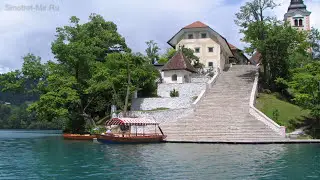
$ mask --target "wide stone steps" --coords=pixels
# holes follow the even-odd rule
[[[190,124],[185,126],[181,126],[165,127],[167,128],[162,127],[163,131],[166,133],[186,132],[197,131],[195,132],[210,133],[221,133],[230,132],[234,133],[241,132],[245,133],[246,132],[259,133],[264,132],[271,133],[275,133],[270,129],[261,127],[261,123],[260,125],[256,125],[236,126],[232,126],[226,127],[221,125],[219,126],[211,126],[211,128],[207,127],[200,128],[198,127],[188,127],[190,126],[194,126]]]
[[[186,142],[253,142],[278,141],[283,139],[283,138],[266,125],[249,114],[249,104],[251,91],[253,86],[254,76],[256,72],[256,68],[253,66],[240,66],[236,65],[231,68],[227,72],[223,72],[218,78],[216,82],[211,89],[209,89],[195,107],[194,111],[186,117],[165,122],[160,125],[163,131],[167,136],[167,141],[177,142],[181,141]]]
[[[264,129],[254,130],[250,131],[250,129],[242,130],[235,130],[229,129],[231,130],[222,129],[217,131],[213,130],[209,130],[205,129],[201,130],[197,129],[190,129],[186,130],[180,129],[175,129],[177,130],[173,130],[169,131],[169,130],[163,132],[166,133],[170,133],[171,135],[175,134],[194,135],[212,135],[212,136],[224,134],[223,135],[241,136],[252,135],[259,136],[270,135],[274,135],[278,137],[278,135],[273,133],[274,132],[267,130],[269,129]]]
[[[198,138],[207,139],[223,140],[228,139],[243,139],[241,140],[248,139],[261,139],[265,138],[270,139],[277,139],[279,140],[280,138],[276,136],[270,136],[270,133],[269,135],[259,136],[247,135],[249,136],[229,136],[225,135],[223,136],[219,135],[215,136],[209,135],[181,135],[177,134],[176,136],[172,135],[171,139],[194,139]],[[168,138],[170,138],[169,136]]]
[[[201,137],[195,137],[181,138],[178,136],[176,137],[168,138],[167,141],[172,142],[193,142],[212,143],[216,143],[214,142],[221,143],[265,143],[269,142],[271,143],[276,142],[280,142],[284,140],[285,139],[273,138],[233,138],[225,138],[227,137],[219,138]]]
[[[261,124],[260,126],[256,126],[256,128],[253,127],[255,126],[239,127],[231,127],[227,128],[223,127],[219,128],[218,126],[210,129],[211,128],[191,128],[184,126],[177,127],[171,128],[167,128],[163,130],[166,133],[174,133],[179,132],[177,133],[186,132],[192,132],[194,131],[204,133],[237,133],[239,132],[244,133],[248,132],[249,133],[260,133],[262,132],[273,133],[273,131],[267,128],[261,128]]]
[[[171,137],[169,135],[168,138],[174,139],[173,138],[173,137],[177,139],[182,139],[195,138],[199,138],[216,139],[222,139],[220,140],[227,139],[261,139],[265,138],[270,139],[282,139],[278,136],[269,134],[263,135],[257,136],[259,135],[251,134],[245,135],[241,135],[233,134],[235,135],[225,134],[218,135],[194,134],[172,134]]]

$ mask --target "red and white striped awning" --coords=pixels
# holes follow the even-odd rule
[[[107,127],[108,126],[113,125],[125,125],[138,126],[152,125],[156,125],[160,124],[155,121],[151,119],[141,118],[115,118],[111,119],[112,120],[106,122]]]

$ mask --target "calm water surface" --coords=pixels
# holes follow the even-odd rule
[[[286,179],[290,180],[311,179],[320,179],[320,145],[313,144],[287,145],[233,145],[199,144],[161,144],[139,145],[104,145],[91,142],[70,141],[62,139],[61,135],[53,131],[9,131],[2,130],[0,133],[0,179],[120,179],[215,179]]]

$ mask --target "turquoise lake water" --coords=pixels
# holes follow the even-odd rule
[[[268,145],[234,145],[212,144],[158,144],[136,145],[107,145],[94,143],[90,141],[86,142],[65,140],[58,134],[54,131],[18,131],[0,130],[0,179],[113,179],[192,179],[279,179],[297,180],[308,179],[320,179],[320,144]]]

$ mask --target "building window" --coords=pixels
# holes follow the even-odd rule
[[[188,39],[193,39],[193,37],[194,39],[193,34],[188,34]]]
[[[208,47],[208,52],[213,52],[213,47]]]
[[[298,26],[298,19],[295,19],[294,22],[294,26]]]
[[[189,79],[188,75],[184,75],[184,81],[185,83],[189,83]]]
[[[294,19],[294,26],[299,27],[303,27],[303,19],[297,18],[299,19]]]
[[[172,77],[172,81],[177,81],[177,75],[175,74],[173,75],[172,75],[171,79]]]
[[[213,62],[208,62],[208,66],[211,67],[213,67]]]
[[[195,49],[195,53],[200,53],[200,48],[198,47],[196,48]]]
[[[301,19],[299,19],[299,26],[303,26],[303,20]]]
[[[207,33],[201,33],[201,38],[207,38]]]

